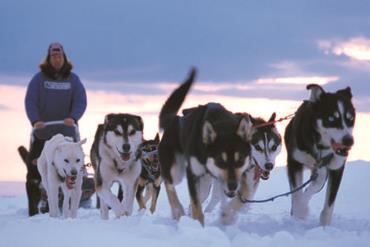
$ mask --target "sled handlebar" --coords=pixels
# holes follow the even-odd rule
[[[64,125],[64,120],[56,120],[54,121],[49,121],[43,122],[45,126],[46,128],[46,126],[59,125]],[[78,141],[79,139],[79,130],[77,124],[74,124],[70,127],[73,127],[75,131],[75,134],[77,138]],[[33,126],[31,133],[31,141],[32,143],[33,136],[35,131],[37,130],[39,130],[34,127]]]

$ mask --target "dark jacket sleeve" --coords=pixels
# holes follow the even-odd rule
[[[38,101],[40,93],[40,89],[39,85],[40,83],[40,77],[37,73],[32,79],[29,84],[27,88],[25,99],[25,105],[27,116],[31,123],[32,124],[40,120],[39,109],[39,103]]]
[[[86,109],[87,104],[87,100],[86,93],[85,89],[78,76],[76,76],[76,86],[73,93],[73,101],[71,111],[71,118],[72,118],[77,122],[82,116]]]

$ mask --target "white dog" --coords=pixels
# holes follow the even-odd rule
[[[79,142],[75,143],[72,138],[63,136],[62,134],[57,134],[47,141],[37,162],[38,171],[40,172],[42,183],[47,193],[49,206],[49,213],[50,217],[59,217],[58,196],[59,188],[63,190],[64,197],[62,210],[65,218],[69,217],[74,218],[77,216],[77,211],[82,193],[82,189],[81,189],[83,178],[84,154],[81,145],[85,143],[86,139]]]

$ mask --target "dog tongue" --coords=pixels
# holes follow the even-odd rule
[[[347,156],[349,151],[351,147],[345,145],[340,143],[332,142],[332,144],[331,145],[333,150],[338,154],[345,155]]]
[[[269,172],[267,171],[262,170],[258,165],[257,165],[255,169],[255,173],[254,180],[256,180],[256,181],[261,178],[261,179],[266,180],[269,178]]]
[[[121,158],[122,160],[126,161],[130,159],[130,153],[125,154],[127,153],[123,154],[122,153]]]
[[[73,189],[75,185],[75,180],[72,179],[72,176],[67,176],[66,179],[66,185],[68,189]]]

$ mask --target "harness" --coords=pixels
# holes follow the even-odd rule
[[[316,180],[318,176],[318,172],[317,172],[320,168],[325,167],[330,161],[333,157],[334,155],[335,154],[331,153],[321,158],[317,161],[317,165],[313,171],[310,177],[306,182],[294,189],[288,192],[280,194],[277,195],[266,199],[258,200],[251,200],[243,198],[239,190],[237,194],[239,199],[242,203],[262,203],[270,201],[274,201],[277,198],[290,195],[305,188],[308,184]],[[321,191],[324,185],[320,188],[319,192],[320,191]],[[320,152],[320,157],[321,155],[321,150]],[[327,178],[327,176],[325,180],[326,182]]]
[[[148,158],[158,154],[158,150],[153,150],[148,152],[142,151],[141,155],[142,161],[142,166],[145,170],[147,172],[148,178],[150,182],[154,182],[156,178],[152,173],[150,169],[148,164],[142,159],[144,158]]]

